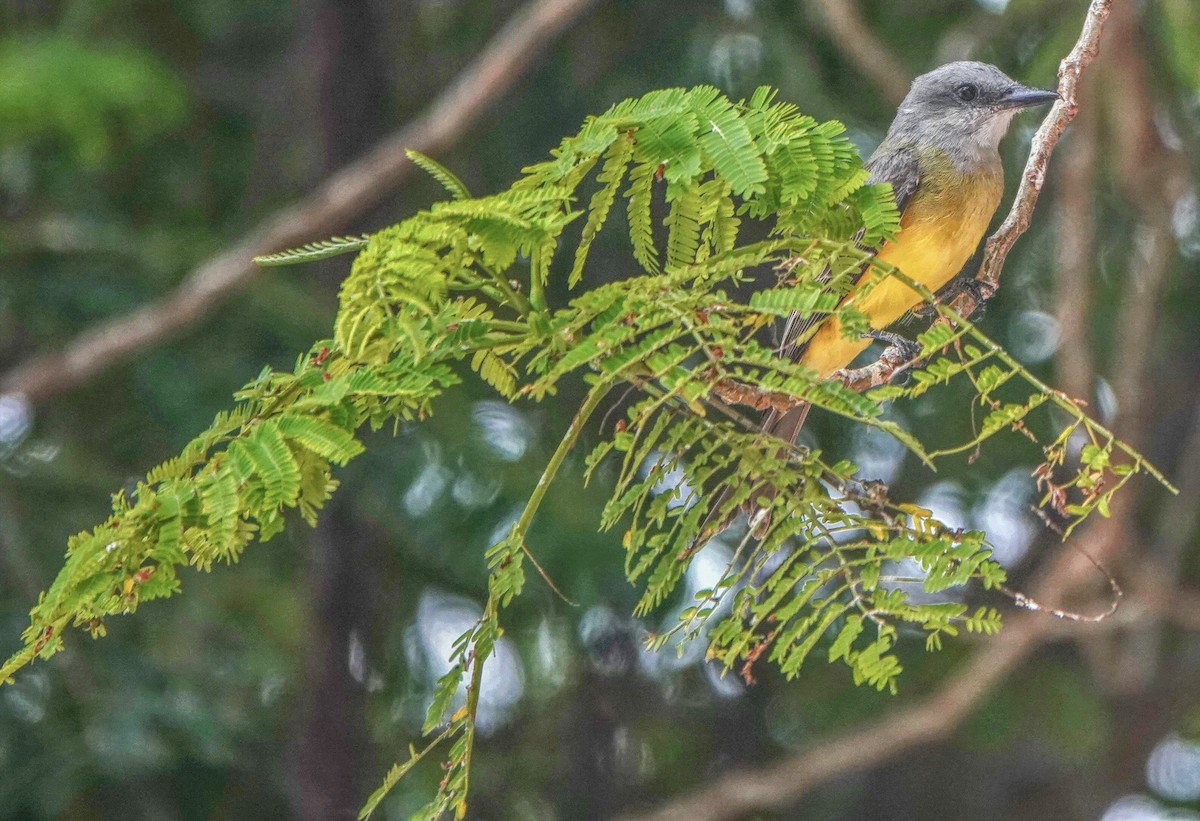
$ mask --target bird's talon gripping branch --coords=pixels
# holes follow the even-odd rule
[[[887,342],[888,346],[876,361],[860,368],[839,370],[833,376],[841,381],[852,390],[861,391],[887,384],[900,378],[902,384],[906,381],[913,367],[917,366],[921,348],[920,344],[897,334],[880,331],[872,331],[862,336]]]
[[[920,343],[898,334],[874,329],[863,334],[864,337],[884,342],[888,344],[889,349],[896,349],[888,352],[891,354],[888,358],[898,362],[910,362],[916,359],[921,351]]]
[[[965,294],[969,296],[975,306],[971,313],[977,321],[985,314],[988,302],[998,290],[996,285],[976,277],[964,277],[954,281],[946,290],[945,296],[938,301],[942,304],[951,304],[960,295]]]
[[[959,286],[962,290],[966,291],[976,301],[977,305],[976,311],[981,311],[985,309],[987,304],[997,291],[997,287],[993,284],[984,280],[973,277],[968,279],[964,279]]]

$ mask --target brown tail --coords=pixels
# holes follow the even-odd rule
[[[775,410],[768,411],[763,418],[762,430],[783,440],[789,444],[793,444],[801,431],[811,407],[810,403],[803,403],[795,406],[782,414]]]
[[[789,446],[793,444],[801,431],[812,406],[808,402],[793,407],[782,414],[772,409],[764,415],[762,430],[786,442]],[[752,502],[743,507],[750,523],[754,523],[756,538],[764,537],[770,525],[770,515]],[[776,491],[770,487],[764,487],[752,495],[752,499],[773,498]]]

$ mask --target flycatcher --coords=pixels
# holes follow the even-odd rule
[[[990,64],[967,61],[948,64],[915,78],[884,139],[865,164],[871,183],[890,183],[902,218],[895,239],[884,243],[874,255],[935,293],[961,271],[978,247],[1000,201],[1003,190],[1003,171],[998,149],[1014,115],[1022,109],[1047,103],[1059,98],[1056,92],[1024,87]],[[792,315],[784,327],[780,354],[809,366],[822,377],[831,377],[871,344],[871,337],[846,337],[836,317]],[[871,329],[882,331],[923,302],[920,294],[896,278],[890,276],[866,289],[857,284],[840,302],[867,315]],[[795,441],[811,407],[803,403],[782,414],[772,410],[764,415],[763,430],[791,443]],[[726,527],[728,520],[714,526],[717,512],[726,496],[722,493],[700,527],[700,543]],[[744,506],[757,533],[764,533],[769,518],[751,502]],[[807,342],[799,339],[817,325]],[[764,488],[752,497],[773,495]]]
[[[894,240],[885,242],[875,255],[935,293],[960,272],[976,250],[999,203],[1003,189],[1003,172],[998,147],[1014,115],[1024,108],[1045,104],[1059,98],[1055,92],[1024,87],[990,64],[968,61],[949,63],[915,79],[882,143],[866,162],[870,183],[890,183],[901,215],[900,229]],[[782,352],[827,378],[846,366],[871,343],[871,338],[846,338],[836,317],[801,319],[793,314],[784,328]],[[863,292],[852,288],[841,302],[866,314],[873,329],[884,330],[922,302],[919,293],[891,276]],[[764,419],[764,430],[790,442],[796,438],[810,407],[804,404],[781,415],[770,411]],[[795,339],[817,323],[821,324],[806,344],[796,345]]]

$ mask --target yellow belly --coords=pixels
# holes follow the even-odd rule
[[[926,175],[906,207],[896,239],[884,244],[876,256],[932,291],[938,290],[959,272],[977,248],[999,203],[1002,192],[1002,175],[997,167],[968,177],[957,172],[941,174],[941,184],[935,184]],[[893,277],[887,277],[863,294],[861,285],[849,293],[842,303],[866,313],[873,329],[884,329],[921,303],[921,296],[913,289]],[[869,339],[844,337],[835,317],[821,324],[800,360],[826,377],[845,367],[871,343]]]

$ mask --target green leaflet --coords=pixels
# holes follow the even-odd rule
[[[359,250],[366,246],[369,241],[369,235],[362,236],[334,237],[328,240],[310,243],[295,249],[254,257],[255,264],[265,267],[272,267],[311,262]]]
[[[616,137],[605,155],[605,163],[596,180],[602,185],[593,196],[589,204],[587,220],[585,224],[580,242],[576,250],[574,264],[568,278],[568,286],[573,288],[580,281],[590,248],[596,236],[608,217],[609,212],[615,200],[633,152],[634,145],[632,140]]]
[[[344,465],[352,458],[362,452],[363,447],[352,433],[317,416],[304,416],[289,413],[281,415],[274,423],[280,433],[288,439],[301,445],[333,464]]]
[[[470,193],[465,184],[452,172],[444,166],[421,152],[410,149],[404,152],[409,160],[428,173],[444,187],[454,200],[470,199]]]
[[[658,252],[655,242],[651,210],[652,188],[657,169],[649,165],[639,165],[629,175],[630,185],[626,192],[628,201],[627,212],[633,256],[647,273],[657,273],[659,269]]]
[[[734,194],[742,197],[764,193],[767,171],[744,118],[734,105],[714,88],[702,88],[693,93],[693,105],[696,109],[702,128],[700,143],[717,174],[727,181]]]
[[[700,242],[700,223],[703,204],[698,190],[694,187],[690,187],[677,194],[671,202],[670,211],[664,222],[668,229],[667,252],[667,266],[673,268],[689,265],[696,260]]]

